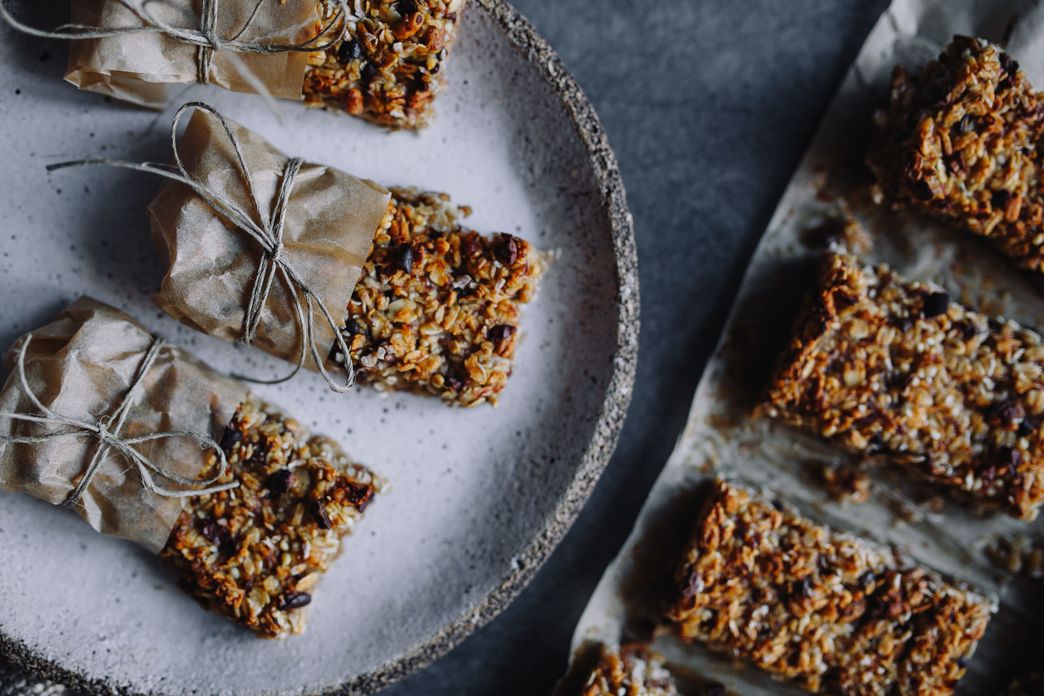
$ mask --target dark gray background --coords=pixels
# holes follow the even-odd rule
[[[640,264],[642,328],[638,378],[629,416],[616,454],[573,529],[534,580],[507,611],[443,659],[384,692],[388,696],[460,694],[547,694],[565,669],[572,630],[602,571],[625,539],[645,496],[679,436],[701,370],[715,343],[749,257],[836,88],[888,0],[512,0],[556,50],[598,110],[618,157],[634,217]]]
[[[624,541],[644,499],[680,433],[703,365],[715,344],[749,258],[838,85],[887,2],[879,0],[511,0],[554,47],[598,111],[619,160],[635,222],[641,282],[641,348],[636,389],[619,448],[574,527],[531,584],[509,609],[439,662],[383,692],[387,696],[471,694],[547,694],[565,669],[572,630],[603,570]]]

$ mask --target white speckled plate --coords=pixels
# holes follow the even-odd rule
[[[502,0],[472,0],[433,125],[421,134],[390,134],[345,116],[285,103],[282,124],[256,98],[197,87],[180,97],[205,99],[289,152],[386,183],[444,190],[475,208],[470,224],[481,231],[510,231],[558,254],[536,301],[525,310],[516,370],[498,408],[449,409],[435,400],[363,390],[338,398],[314,374],[260,393],[343,443],[352,454],[392,480],[392,489],[373,506],[318,590],[307,634],[282,641],[262,641],[199,607],[178,589],[162,563],[130,544],[97,535],[76,517],[23,496],[0,492],[0,651],[44,675],[97,690],[160,693],[281,693],[370,692],[435,658],[498,612],[522,587],[565,532],[611,454],[629,399],[637,349],[637,279],[632,232],[614,159],[593,111],[545,43]],[[5,346],[83,292],[115,304],[219,367],[261,370],[283,368],[254,354],[191,332],[161,314],[148,300],[163,271],[152,251],[144,209],[159,182],[122,170],[75,170],[46,175],[45,164],[84,155],[167,161],[169,112],[160,117],[83,93],[60,81],[65,48],[0,31],[0,343]]]

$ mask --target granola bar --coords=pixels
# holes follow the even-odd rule
[[[662,657],[639,644],[627,644],[616,650],[603,649],[602,657],[591,673],[582,691],[580,696],[677,696],[678,692],[672,676],[664,666]]]
[[[304,85],[305,101],[310,105],[334,107],[386,127],[416,129],[424,126],[431,112],[431,105],[441,86],[441,73],[453,41],[464,0],[355,0],[349,3],[354,13],[341,40],[324,51],[312,54]],[[334,11],[333,7],[320,3],[321,10],[327,17]]]
[[[829,256],[818,289],[804,313],[759,412],[831,439],[855,454],[881,454],[939,484],[1022,519],[1033,519],[1044,497],[1044,445],[1041,426],[1044,413],[1044,349],[1039,335],[1009,320],[986,317],[950,300],[948,295],[934,285],[906,281],[885,266],[865,267],[850,255]]]
[[[881,131],[868,160],[877,177],[876,197],[955,221],[977,235],[991,239],[1003,252],[1028,269],[1044,272],[1044,194],[1041,187],[1039,142],[1044,132],[1044,105],[1016,61],[998,47],[980,39],[957,36],[944,52],[914,77],[898,65],[893,73],[890,106],[877,116]]]
[[[447,403],[470,406],[486,402],[495,403],[509,376],[516,347],[521,305],[532,299],[542,268],[541,258],[527,242],[510,234],[483,235],[462,226],[460,220],[471,212],[468,207],[451,205],[448,195],[394,189],[391,216],[375,236],[374,245],[349,304],[349,315],[344,332],[358,380],[381,389],[411,391],[438,396]],[[334,358],[343,363],[343,356],[335,353]]]
[[[789,679],[812,693],[847,694],[951,694],[965,670],[965,662],[984,633],[992,607],[985,598],[953,586],[923,568],[901,566],[892,553],[851,536],[832,531],[734,485],[719,480],[704,509],[679,573],[680,598],[668,614],[685,642],[706,644],[712,650],[741,658],[777,676]]]
[[[380,487],[380,482],[369,470],[351,461],[334,442],[311,434],[296,421],[277,413],[264,404],[248,401],[240,405],[221,442],[230,466],[224,481],[238,481],[239,487],[224,492],[188,499],[162,554],[177,570],[182,587],[207,607],[268,638],[302,632],[307,618],[303,608],[310,603],[316,583],[340,550],[342,538],[351,532],[355,523]]]

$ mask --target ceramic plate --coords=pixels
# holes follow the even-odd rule
[[[195,605],[160,562],[131,544],[97,535],[76,517],[24,496],[0,493],[0,647],[3,653],[41,673],[88,688],[130,692],[223,694],[369,692],[431,661],[495,615],[520,590],[567,530],[612,452],[630,396],[637,348],[638,305],[634,242],[616,164],[594,112],[551,50],[507,4],[497,0],[474,0],[465,15],[434,125],[420,134],[391,134],[342,115],[283,103],[280,120],[259,99],[195,86],[178,100],[205,99],[291,153],[385,183],[445,191],[475,208],[469,224],[482,231],[510,231],[557,255],[536,300],[525,309],[516,369],[498,408],[451,409],[432,399],[364,390],[337,397],[314,374],[260,394],[344,443],[347,451],[391,480],[391,490],[372,506],[319,588],[306,634],[281,641],[261,640]],[[185,329],[160,313],[148,298],[163,273],[151,246],[144,209],[160,183],[131,171],[99,169],[45,173],[47,163],[82,156],[168,161],[170,111],[158,116],[78,91],[60,80],[66,48],[0,31],[0,212],[0,344],[46,321],[80,293],[113,303],[217,367],[277,371],[282,365]]]

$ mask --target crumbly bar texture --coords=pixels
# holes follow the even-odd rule
[[[313,54],[305,77],[304,92],[306,103],[317,106],[331,106],[383,126],[398,129],[416,129],[423,127],[431,114],[431,105],[442,84],[442,73],[457,27],[464,0],[348,0],[353,12],[342,39],[324,51]],[[328,17],[337,7],[320,2],[320,11]]]
[[[356,521],[380,488],[380,481],[369,470],[351,461],[332,440],[312,435],[295,420],[283,416],[263,403],[248,401],[241,404],[222,439],[230,469],[222,481],[239,482],[237,489],[189,499],[161,555],[176,567],[182,587],[206,607],[265,637],[279,637],[302,632],[316,583],[340,551],[342,538],[351,532]],[[216,456],[208,463],[209,472],[216,472]]]
[[[991,606],[985,598],[950,585],[924,569],[899,566],[890,552],[848,535],[831,531],[737,486],[719,480],[704,509],[679,573],[680,598],[669,614],[684,641],[704,644],[713,650],[746,660],[774,675],[791,680],[812,693],[852,695],[940,695],[952,693],[965,670],[965,664],[988,624]]]
[[[1044,348],[1039,335],[1011,321],[980,315],[953,301],[939,287],[905,280],[885,266],[865,266],[852,256],[836,254],[827,258],[818,289],[804,311],[759,412],[826,437],[856,454],[879,455],[989,507],[1000,507],[1019,519],[1033,519],[1044,497],[1044,453],[1041,436],[1044,418]]]
[[[626,644],[618,650],[603,649],[602,657],[593,670],[581,692],[581,696],[677,696],[678,692],[673,677],[666,668],[662,657],[640,644]]]
[[[1044,103],[1031,86],[1017,62],[999,48],[981,39],[957,36],[937,59],[912,77],[900,65],[894,69],[889,107],[877,115],[880,132],[868,161],[877,175],[877,197],[951,220],[974,233],[991,239],[1002,251],[1030,270],[1044,271],[1044,195],[1041,182],[1039,141],[1044,133]]]
[[[544,264],[540,255],[525,241],[508,233],[484,236],[461,225],[461,219],[471,213],[469,208],[452,205],[447,195],[398,189],[393,190],[391,219],[376,235],[374,245],[348,307],[349,313],[344,332],[358,380],[384,390],[409,391],[438,396],[447,403],[465,406],[496,402],[511,373],[517,340],[521,306],[533,297]],[[334,352],[335,361],[343,363],[343,356]]]

